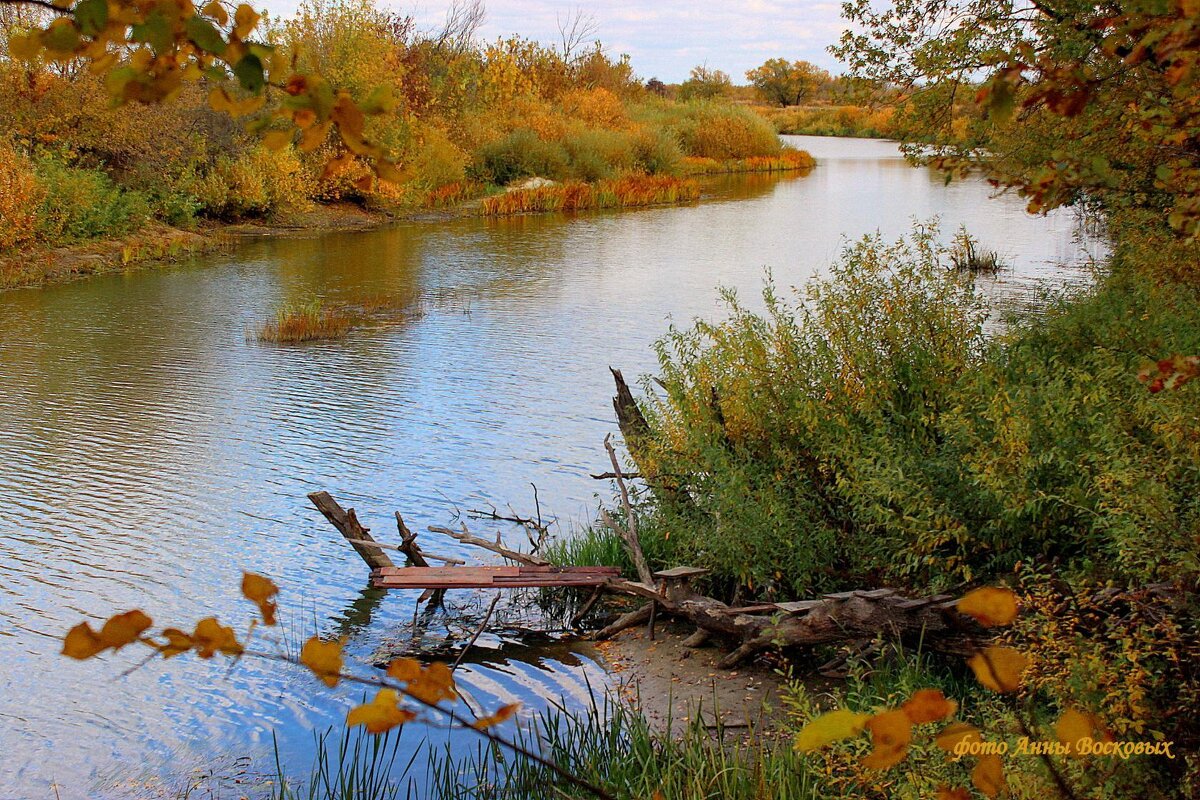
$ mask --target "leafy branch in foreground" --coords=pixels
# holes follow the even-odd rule
[[[0,0],[0,5],[31,5],[53,10],[58,16],[47,24],[9,37],[9,55],[17,61],[86,62],[93,73],[104,76],[106,90],[115,103],[157,103],[174,99],[188,81],[210,83],[209,106],[236,118],[247,117],[246,130],[261,137],[265,147],[279,150],[298,138],[298,149],[311,152],[321,146],[333,129],[347,150],[326,162],[326,177],[340,174],[359,156],[371,162],[376,176],[384,181],[400,181],[400,172],[383,147],[369,140],[365,132],[367,117],[393,111],[398,105],[388,85],[379,86],[361,103],[316,73],[297,71],[297,57],[254,37],[262,17],[249,4],[239,4],[231,15],[221,0],[212,0],[199,9],[189,0],[52,0]],[[268,108],[269,90],[277,91],[279,100]]]
[[[897,709],[886,709],[873,715],[839,709],[821,715],[808,722],[797,735],[794,747],[799,752],[810,751],[857,735],[866,730],[871,733],[873,749],[861,762],[867,769],[886,770],[904,761],[912,744],[914,726],[951,719],[958,705],[937,689],[919,689]],[[1008,792],[1002,756],[1009,748],[1002,742],[987,742],[979,728],[964,722],[951,722],[934,736],[934,745],[956,759],[968,754],[977,760],[971,772],[971,785],[990,799]],[[1007,695],[1017,693],[1029,659],[1013,647],[991,646],[978,650],[967,662],[979,683],[992,691]],[[972,617],[985,627],[1009,626],[1017,617],[1018,606],[1015,594],[1006,588],[985,587],[966,594],[957,604],[957,611]],[[1053,728],[1058,744],[1053,751],[1067,756],[1085,753],[1093,741],[1111,742],[1113,738],[1094,715],[1073,707],[1064,711]],[[1037,751],[1061,797],[1070,800],[1078,797],[1046,750]],[[970,796],[966,789],[943,786],[938,791],[938,800],[964,800]],[[1021,733],[1028,739],[1034,738],[1027,720],[1014,708]]]
[[[232,627],[222,625],[214,616],[200,620],[190,633],[180,628],[167,627],[155,634],[148,634],[154,623],[146,613],[136,609],[112,616],[96,631],[86,621],[75,626],[65,635],[62,654],[81,661],[137,643],[152,649],[150,656],[167,659],[190,652],[205,660],[220,654],[238,659],[246,657],[305,666],[328,687],[335,687],[342,680],[376,688],[375,698],[349,710],[346,721],[348,727],[363,725],[371,735],[382,734],[418,718],[415,709],[402,705],[401,697],[444,716],[457,726],[469,730],[545,768],[564,781],[605,800],[611,800],[611,795],[604,789],[566,771],[552,761],[513,740],[500,736],[489,729],[514,716],[520,704],[506,704],[490,714],[471,720],[440,703],[458,698],[450,666],[437,662],[424,666],[416,659],[398,658],[390,663],[383,677],[357,675],[346,670],[343,652],[344,640],[323,640],[315,635],[305,642],[298,657],[248,649],[244,643],[260,621],[253,619],[243,640],[239,640]],[[275,626],[277,586],[267,578],[251,573],[243,574],[242,595],[259,607],[262,624]]]

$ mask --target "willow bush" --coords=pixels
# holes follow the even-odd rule
[[[984,309],[969,277],[954,272],[930,227],[919,227],[908,238],[889,245],[874,235],[849,245],[828,275],[785,297],[769,282],[760,314],[727,291],[728,320],[672,330],[658,345],[661,384],[645,383],[650,434],[637,450],[641,471],[675,481],[686,490],[686,504],[659,497],[649,508],[646,533],[667,539],[669,560],[713,568],[718,587],[795,597],[837,588],[907,584],[927,589],[1006,573],[1023,560],[1051,561],[1066,573],[1129,581],[1170,580],[1197,575],[1200,516],[1200,443],[1194,435],[1196,386],[1152,396],[1135,379],[1147,342],[1172,353],[1200,350],[1200,322],[1194,290],[1180,284],[1156,284],[1119,265],[1089,296],[1058,306],[990,341],[983,334]]]

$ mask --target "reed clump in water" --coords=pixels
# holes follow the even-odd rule
[[[982,274],[995,275],[1005,268],[999,254],[993,250],[986,250],[980,247],[977,239],[966,232],[965,228],[961,228],[955,237],[948,254],[951,265],[955,271]]]
[[[481,208],[484,216],[498,216],[527,213],[634,207],[689,202],[698,199],[700,194],[699,185],[693,180],[666,175],[628,175],[622,177],[589,184],[581,181],[573,181],[512,191],[484,199]]]
[[[688,174],[717,174],[763,172],[808,171],[815,167],[815,160],[807,151],[785,148],[778,155],[728,159],[720,159],[696,157],[685,157],[682,162],[684,172]]]
[[[345,335],[353,325],[354,319],[352,314],[344,308],[328,306],[318,299],[301,304],[289,304],[280,309],[274,320],[266,322],[258,329],[257,338],[261,342],[282,343],[295,343],[338,338]]]

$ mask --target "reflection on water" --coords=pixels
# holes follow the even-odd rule
[[[990,189],[977,180],[945,184],[929,171],[907,168],[889,143],[797,137],[820,161],[806,178],[727,177],[711,182],[700,205],[629,212],[408,224],[376,232],[262,241],[178,267],[0,296],[0,647],[0,797],[47,796],[53,781],[63,798],[90,795],[97,780],[119,774],[121,785],[215,761],[266,754],[276,729],[285,761],[307,768],[311,728],[337,723],[358,690],[348,687],[314,697],[308,676],[247,661],[230,670],[187,658],[151,663],[116,681],[129,657],[77,664],[57,656],[61,634],[80,619],[140,606],[162,623],[186,623],[212,613],[224,620],[245,619],[251,609],[236,597],[242,569],[270,574],[283,586],[282,615],[291,642],[315,631],[348,637],[350,651],[364,660],[412,624],[414,594],[364,592],[365,570],[304,497],[326,489],[386,536],[397,508],[415,531],[446,522],[455,504],[526,504],[536,482],[543,506],[570,520],[588,517],[599,488],[587,473],[602,471],[602,437],[612,429],[608,364],[634,375],[654,368],[650,344],[671,322],[719,313],[714,288],[726,284],[754,296],[768,266],[781,284],[799,284],[829,263],[845,240],[877,229],[894,238],[917,220],[940,214],[946,237],[964,222],[985,248],[997,249],[1016,270],[988,290],[1008,298],[1025,296],[1039,283],[1081,279],[1083,256],[1070,215],[1029,218],[1016,198],[989,199]],[[429,299],[427,315],[407,323],[353,332],[346,340],[295,347],[263,346],[246,336],[281,303],[316,296],[353,302],[365,296],[418,296]],[[597,666],[568,649],[466,667],[462,680],[478,704],[566,696],[569,703],[586,703],[586,682],[603,683]],[[477,557],[447,539],[436,551]],[[458,591],[455,602],[478,602],[480,593]]]

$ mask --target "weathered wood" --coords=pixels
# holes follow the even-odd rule
[[[623,507],[626,513],[625,526],[618,525],[605,509],[601,508],[600,515],[603,522],[621,538],[634,564],[640,580],[644,583],[653,583],[654,579],[641,548],[637,527],[637,515],[633,508],[615,449],[611,442],[611,433],[604,438],[604,444],[615,473]]]
[[[308,494],[310,501],[347,540],[368,566],[372,569],[395,566],[391,559],[369,534],[369,530],[358,521],[353,508],[345,510],[326,492],[322,491]]]
[[[622,630],[641,624],[649,619],[653,604],[649,603],[636,610],[626,613],[609,625],[597,632],[594,636],[597,640],[603,640],[611,637]]]
[[[403,546],[372,540],[358,540],[346,539],[350,544],[358,543],[385,550],[399,551],[408,555],[407,551]],[[448,564],[464,565],[468,562],[459,558],[445,556],[419,551],[423,558],[422,560],[428,559]],[[416,565],[429,565],[426,563]]]
[[[599,586],[608,582],[619,569],[604,567],[499,566],[478,566],[474,567],[428,567],[382,568],[372,571],[372,585],[381,588],[508,588],[562,586]]]
[[[500,555],[508,559],[519,563],[536,566],[548,566],[552,563],[538,556],[509,549],[503,546],[472,535],[464,527],[462,531],[457,531],[441,526],[429,526],[429,531],[446,535],[463,543],[478,547]]]

